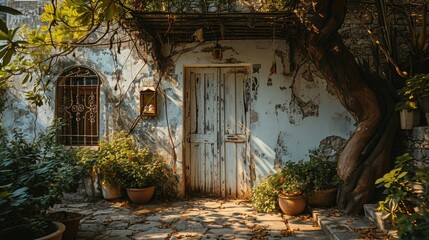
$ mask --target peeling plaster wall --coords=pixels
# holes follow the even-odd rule
[[[287,160],[298,161],[307,158],[309,150],[316,149],[324,139],[330,136],[336,136],[347,140],[354,127],[355,122],[351,116],[341,105],[335,96],[329,93],[326,83],[316,69],[310,64],[302,60],[300,55],[293,60],[298,63],[296,69],[291,69],[289,56],[291,56],[288,42],[278,40],[273,44],[272,40],[260,41],[220,41],[223,51],[223,61],[212,61],[211,51],[215,43],[207,43],[194,49],[194,45],[180,46],[176,49],[192,49],[194,50],[181,54],[175,65],[175,71],[180,84],[176,87],[181,91],[184,76],[183,71],[187,65],[198,66],[208,66],[212,64],[236,64],[240,63],[252,65],[251,88],[251,110],[250,117],[251,121],[250,130],[251,138],[250,149],[250,158],[254,160],[257,180],[262,178],[282,165]],[[278,73],[270,75],[270,69],[275,58]]]
[[[266,176],[288,160],[296,161],[307,158],[309,150],[338,144],[336,139],[347,139],[355,127],[353,119],[330,92],[323,78],[313,66],[306,62],[297,54],[292,54],[286,41],[257,40],[259,41],[218,41],[223,50],[223,61],[212,61],[211,52],[215,43],[187,44],[172,50],[182,50],[173,57],[169,76],[163,78],[158,90],[158,115],[153,118],[145,118],[138,121],[132,133],[141,146],[149,146],[162,154],[176,170],[177,174],[182,175],[183,138],[184,66],[205,66],[213,64],[251,64],[251,81],[246,95],[251,100],[250,115],[250,138],[251,180],[258,180]],[[149,59],[147,64],[137,56],[134,48],[131,52],[131,47],[123,43],[120,55],[105,48],[83,48],[61,61],[51,76],[55,80],[67,68],[75,66],[86,66],[100,74],[101,81],[100,98],[100,138],[105,138],[112,132],[124,129],[129,131],[139,114],[139,91],[145,86],[155,87],[160,79]],[[49,102],[36,109],[23,100],[26,89],[31,89],[31,84],[22,87],[17,77],[13,87],[8,93],[5,112],[3,113],[2,124],[7,129],[20,128],[31,137],[42,131],[53,122],[55,110],[55,88],[47,92]],[[270,70],[275,59],[277,71],[270,75]],[[297,67],[292,67],[289,58],[293,55]],[[22,24],[21,20],[15,18],[12,22]]]

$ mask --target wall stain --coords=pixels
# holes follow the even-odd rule
[[[261,64],[253,64],[253,72],[251,73],[259,73],[260,67],[261,69]]]
[[[251,124],[256,122],[259,121],[259,113],[252,110],[251,109],[250,116],[250,122]]]
[[[256,179],[256,166],[254,161],[254,157],[253,153],[250,153],[250,162],[249,166],[250,172],[250,178],[252,184]]]
[[[275,51],[275,55],[280,58],[282,66],[282,74],[286,76],[290,74],[290,67],[286,65],[289,64],[289,55],[285,52],[281,50],[277,49]]]
[[[276,146],[274,149],[275,154],[274,165],[274,169],[279,169],[283,167],[283,156],[288,155],[288,150],[286,145],[286,141],[289,134],[283,131],[280,131],[277,137],[277,141]]]
[[[276,104],[275,107],[275,113],[277,117],[279,113],[279,110],[283,112],[287,111],[288,107],[287,109],[287,104],[285,103],[281,104]]]
[[[257,100],[258,94],[259,83],[257,78],[255,77],[253,77],[252,80],[252,89],[251,87],[253,96],[251,99],[256,100]]]
[[[226,58],[225,61],[225,63],[232,64],[241,63],[243,62],[235,58]]]
[[[339,136],[335,136],[333,135],[327,137],[320,141],[320,142],[319,146],[317,150],[327,157],[327,159],[331,161],[335,161],[336,159],[338,154],[343,150],[347,140]]]

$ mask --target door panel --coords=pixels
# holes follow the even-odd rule
[[[218,89],[218,84],[217,69],[202,68],[200,69],[188,69],[189,79],[188,84],[189,88],[187,92],[187,100],[189,104],[188,113],[189,117],[186,121],[188,132],[188,139],[189,145],[187,155],[190,159],[187,161],[188,181],[187,190],[192,193],[199,194],[220,196],[220,176],[218,168],[218,146],[217,142],[218,122],[218,111],[217,107]]]
[[[186,172],[185,177],[187,193],[195,195],[239,197],[250,191],[248,183],[249,178],[246,169],[246,163],[249,155],[247,145],[248,139],[247,114],[245,110],[245,81],[248,77],[245,68],[234,68],[186,68],[185,75],[186,79],[185,88],[185,127],[186,137],[185,156]]]
[[[246,134],[247,125],[245,107],[245,85],[246,75],[245,69],[222,69],[222,82],[221,93],[223,105],[221,115],[223,114],[222,129],[223,130],[222,141],[224,151],[222,155],[225,162],[226,180],[226,196],[231,197],[243,197],[249,191],[248,184],[249,179],[250,179],[246,173],[247,151],[247,132]]]

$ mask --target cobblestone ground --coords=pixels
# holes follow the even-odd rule
[[[226,239],[287,239],[296,238],[288,229],[280,214],[264,214],[255,212],[252,208],[250,202],[237,200],[201,199],[192,199],[192,200],[169,203],[161,203],[153,202],[149,204],[134,205],[125,200],[111,201],[102,200],[91,203],[80,203],[76,201],[70,201],[54,206],[53,211],[62,210],[81,213],[83,217],[81,221],[78,239],[112,239],[116,240],[125,239]],[[316,236],[324,235],[319,228],[313,228],[314,232],[307,239],[320,239]]]

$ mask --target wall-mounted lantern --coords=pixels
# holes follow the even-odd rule
[[[222,60],[222,49],[221,45],[217,44],[214,47],[212,52],[212,56],[213,60]]]
[[[140,91],[140,114],[143,116],[156,116],[157,114],[157,93],[155,88],[153,87],[143,87],[143,90]]]

